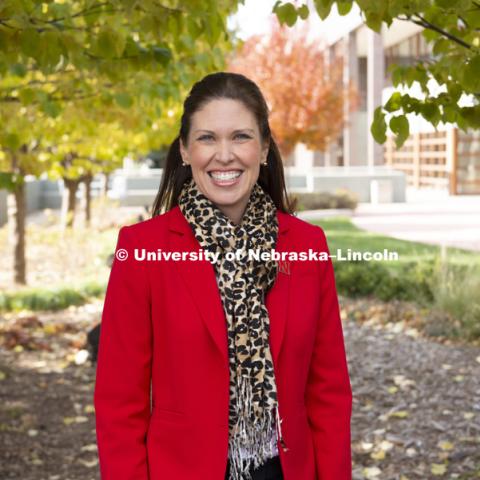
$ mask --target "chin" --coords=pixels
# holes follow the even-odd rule
[[[246,195],[244,194],[241,195],[237,194],[232,194],[225,193],[221,194],[212,194],[207,198],[210,198],[213,203],[224,206],[233,206],[240,203],[245,199]]]

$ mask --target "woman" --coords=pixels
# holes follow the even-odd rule
[[[195,84],[184,104],[180,134],[170,147],[166,167],[151,219],[120,229],[103,311],[94,399],[100,468],[103,480],[237,480],[241,479],[298,480],[351,480],[350,422],[352,396],[331,260],[292,261],[258,256],[258,252],[329,251],[323,229],[296,218],[287,199],[281,157],[268,125],[268,107],[257,85],[242,75],[217,71]]]

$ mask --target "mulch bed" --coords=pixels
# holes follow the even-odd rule
[[[353,300],[340,297],[346,347],[354,399],[352,429],[353,479],[371,478],[384,480],[467,479],[480,478],[480,347],[475,345],[424,336],[427,313],[417,307],[400,302],[385,303],[369,299]],[[10,314],[0,318],[0,478],[30,480],[99,480],[93,404],[95,369],[83,349],[87,331],[101,319],[102,300],[93,303],[59,312],[40,312],[22,316]]]

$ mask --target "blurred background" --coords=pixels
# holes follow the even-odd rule
[[[169,145],[178,134],[182,103],[194,83],[208,73],[221,70],[242,73],[258,83],[270,107],[270,125],[283,157],[289,195],[296,200],[297,216],[324,228],[331,252],[398,251],[397,261],[343,261],[333,258],[354,399],[352,423],[353,479],[480,479],[480,4],[472,0],[427,0],[378,2],[374,0],[238,1],[28,0],[4,0],[0,6],[0,478],[30,480],[99,479],[93,400],[96,352],[103,301],[119,227],[150,218]]]

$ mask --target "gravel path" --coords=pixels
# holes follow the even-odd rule
[[[480,347],[470,345],[449,345],[424,337],[401,322],[381,324],[377,322],[351,319],[359,309],[359,303],[341,298],[347,354],[354,397],[352,425],[353,479],[409,480],[418,479],[472,479],[480,477]],[[85,332],[100,319],[101,301],[59,313],[41,313],[23,321],[23,336],[16,341],[34,349],[20,352],[7,348],[7,340],[11,343],[17,317],[0,317],[0,446],[0,478],[30,480],[99,480],[92,398],[95,368],[78,353],[85,340]]]

